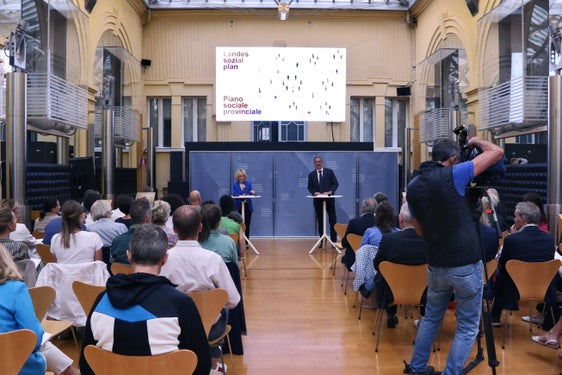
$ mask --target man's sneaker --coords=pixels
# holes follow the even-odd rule
[[[218,363],[216,368],[214,369],[212,368],[209,375],[225,375],[227,370],[227,365],[225,364]]]
[[[413,321],[413,325],[415,329],[419,329],[419,324],[420,326],[421,319],[417,319]]]
[[[537,324],[541,324],[543,320],[543,318],[542,314],[538,313],[530,316],[522,316],[522,318],[521,318],[523,321],[532,323]]]

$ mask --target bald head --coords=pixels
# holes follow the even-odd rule
[[[177,233],[179,240],[197,240],[197,236],[201,229],[201,225],[202,217],[200,208],[196,206],[182,205],[174,213],[172,218],[174,231]]]
[[[199,191],[198,190],[194,190],[190,192],[189,197],[189,204],[193,206],[200,206],[201,204],[201,196]]]

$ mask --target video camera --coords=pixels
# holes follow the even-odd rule
[[[461,149],[460,161],[464,162],[472,160],[482,152],[478,147],[472,146],[468,146],[468,129],[463,125],[459,125],[452,131],[457,137],[457,141]],[[474,178],[473,182],[477,185],[488,185],[496,181],[504,175],[506,171],[505,165],[505,161],[502,157],[502,159],[482,173]]]
[[[452,131],[457,137],[457,141],[461,149],[460,161],[463,162],[468,161],[474,159],[477,155],[481,153],[480,149],[476,147],[468,147],[468,129],[463,125],[459,125]]]

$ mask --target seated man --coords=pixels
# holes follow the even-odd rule
[[[129,262],[126,255],[126,251],[129,247],[129,242],[136,229],[143,224],[147,224],[152,222],[152,210],[151,205],[148,200],[144,198],[141,198],[134,201],[131,205],[129,213],[134,224],[129,227],[128,231],[113,238],[110,251],[110,263],[117,263],[128,264]]]
[[[367,229],[374,226],[376,224],[375,215],[374,216],[377,204],[375,199],[370,197],[363,200],[362,205],[362,215],[356,218],[350,219],[348,223],[345,235],[341,240],[342,245],[346,248],[345,253],[341,260],[348,270],[352,268],[351,267],[355,262],[355,252],[351,247],[347,239],[347,235],[351,233],[362,236]]]
[[[131,238],[130,247],[126,252],[133,269],[132,275],[118,274],[107,280],[107,289],[97,297],[86,324],[80,361],[81,374],[94,374],[84,357],[83,350],[87,345],[95,345],[103,349],[124,355],[135,356],[145,356],[165,353],[181,349],[192,350],[197,355],[198,361],[194,374],[208,375],[211,367],[210,350],[204,328],[196,306],[190,297],[174,288],[173,284],[166,278],[158,275],[167,258],[168,239],[164,231],[154,224],[139,225]]]
[[[177,285],[177,289],[183,292],[202,291],[218,288],[225,289],[228,293],[228,299],[226,305],[217,321],[210,330],[209,339],[213,340],[221,335],[226,327],[228,310],[237,306],[241,298],[227,267],[222,257],[211,251],[202,248],[198,241],[198,235],[202,228],[202,215],[199,207],[185,205],[178,208],[173,215],[173,228],[178,236],[178,241],[175,246],[168,251],[169,261],[162,267],[161,274]],[[212,367],[211,375],[226,373],[226,369],[218,365],[221,353],[219,348],[211,348]]]
[[[379,266],[381,262],[388,261],[399,264],[412,265],[426,264],[424,243],[422,237],[417,234],[412,222],[412,218],[407,203],[402,204],[398,218],[399,224],[402,231],[383,234],[378,251],[373,261],[374,267],[377,272],[375,278],[375,287],[377,302],[377,306],[386,306],[395,300],[387,283],[379,272]],[[394,328],[399,319],[396,316],[397,305],[393,305],[386,308],[387,316],[387,328]]]
[[[553,259],[555,250],[553,237],[548,233],[538,228],[540,217],[540,210],[533,202],[519,202],[516,206],[514,214],[514,229],[516,232],[511,234],[504,239],[503,247],[498,262],[498,270],[494,287],[495,289],[495,298],[491,312],[492,320],[492,325],[497,327],[501,326],[500,319],[503,308],[511,310],[518,310],[518,296],[517,289],[513,281],[507,272],[505,267],[508,260],[515,259],[528,262],[541,262]]]

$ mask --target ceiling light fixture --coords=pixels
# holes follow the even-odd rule
[[[278,6],[278,15],[280,20],[283,21],[287,19],[288,17],[289,12],[290,8],[289,7],[293,0],[288,1],[290,2],[274,0],[275,2]]]

